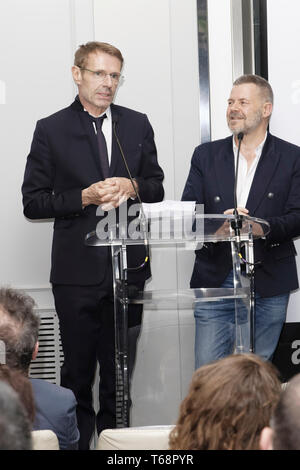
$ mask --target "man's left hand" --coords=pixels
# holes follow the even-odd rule
[[[134,190],[130,179],[123,177],[114,177],[108,178],[102,182],[102,188],[105,192],[102,198],[103,202],[101,206],[102,210],[107,211],[120,206],[120,205],[131,197],[135,198],[136,195]],[[136,181],[134,180],[135,185],[137,190],[138,190]]]

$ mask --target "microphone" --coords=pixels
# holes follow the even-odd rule
[[[140,266],[132,268],[127,268],[128,271],[136,271],[142,269],[146,264],[149,260],[149,247],[147,229],[147,221],[140,196],[138,191],[135,185],[129,168],[127,162],[124,152],[116,131],[116,126],[118,122],[118,116],[114,115],[112,118],[114,135],[116,139],[123,161],[132,186],[137,199],[138,199],[140,206],[141,221],[141,225],[144,237],[144,243],[146,251],[146,254],[144,262]]]
[[[126,169],[128,175],[132,186],[136,196],[138,200],[141,205],[141,212],[142,212],[144,217],[145,217],[144,210],[143,212],[142,204],[139,193],[138,192],[134,184],[134,182],[130,171],[124,154],[122,147],[116,132],[116,125],[118,122],[118,116],[114,116],[112,119],[113,125],[113,129],[116,140]]]
[[[237,158],[235,172],[234,193],[234,209],[233,213],[235,217],[231,222],[231,226],[234,231],[237,238],[238,249],[239,249],[240,243],[240,230],[242,226],[243,215],[238,214],[237,205],[237,185],[238,177],[239,161],[241,142],[244,136],[243,132],[239,132],[237,136],[238,140],[238,145]]]

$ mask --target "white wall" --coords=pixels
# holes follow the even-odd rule
[[[231,29],[232,17],[231,0],[207,0],[208,10],[209,49],[210,83],[210,90],[211,132],[211,139],[214,140],[226,137],[229,133],[226,118],[227,101],[231,90],[234,78],[233,67],[232,34],[232,27]]]
[[[271,119],[270,130],[274,135],[300,146],[299,118],[300,114],[300,61],[298,55],[298,50],[300,42],[300,31],[299,27],[300,9],[300,2],[297,0],[290,0],[286,2],[283,0],[268,0],[267,4],[268,24],[268,51],[269,73],[269,80],[273,88],[275,97],[274,102],[274,111]],[[291,295],[288,310],[287,322],[300,322],[300,293],[298,289],[297,291]],[[296,240],[296,247],[299,254],[300,252],[300,241]],[[300,261],[298,255],[297,259],[298,271],[300,275]]]

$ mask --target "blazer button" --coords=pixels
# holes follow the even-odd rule
[[[221,199],[219,196],[215,196],[214,198],[214,202],[219,203]]]
[[[274,193],[270,192],[269,192],[267,196],[270,200],[271,199],[274,197]]]

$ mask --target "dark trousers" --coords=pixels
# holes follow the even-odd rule
[[[56,310],[59,318],[61,339],[64,355],[64,361],[61,371],[61,385],[72,390],[77,400],[77,417],[80,434],[79,449],[89,449],[90,441],[95,429],[96,424],[98,435],[103,429],[116,427],[116,413],[115,404],[116,400],[115,381],[115,342],[114,319],[114,307],[111,275],[101,285],[81,286],[52,284]],[[132,329],[133,335],[129,334],[129,374],[132,369],[135,357],[136,342],[141,321],[142,305],[131,305],[129,309],[129,333]],[[99,395],[100,409],[96,417],[93,405],[92,389],[98,360],[100,367],[100,374]]]

